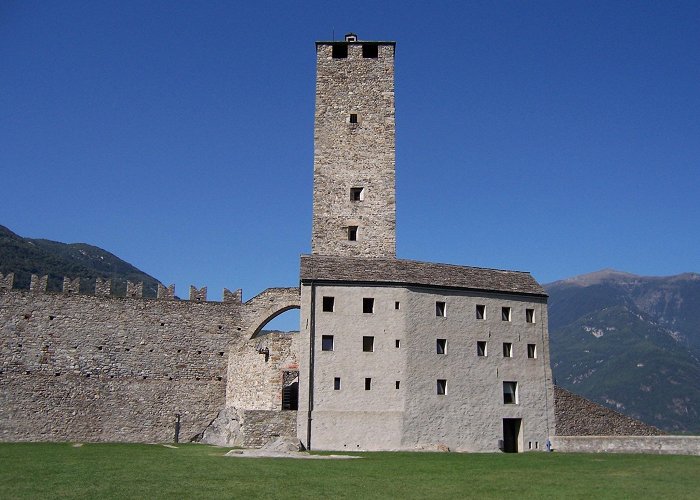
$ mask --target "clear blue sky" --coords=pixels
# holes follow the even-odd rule
[[[223,288],[243,288],[246,299],[268,287],[297,285],[299,255],[310,251],[315,58],[314,43],[355,31],[361,39],[397,40],[396,76],[398,257],[530,272],[543,283],[608,267],[643,275],[667,275],[700,269],[700,1],[364,2],[299,1],[259,2],[59,1],[4,0],[0,5],[0,154],[2,198],[0,222],[22,236],[90,243],[109,250],[166,283],[175,283],[178,295],[185,297],[190,284],[209,287],[210,298],[219,299]]]

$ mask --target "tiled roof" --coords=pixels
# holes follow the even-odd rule
[[[406,284],[514,293],[546,296],[546,292],[538,282],[527,272],[510,271],[470,267],[387,258],[359,258],[317,255],[301,255],[301,281],[333,281]]]

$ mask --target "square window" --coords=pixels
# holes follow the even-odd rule
[[[397,301],[395,303],[395,310],[400,310],[400,303],[401,302]]]
[[[374,336],[363,336],[363,352],[373,352],[374,350]]]
[[[477,341],[477,355],[481,357],[486,357],[487,355],[487,342],[485,341]]]
[[[476,305],[476,319],[482,320],[485,319],[485,305]]]
[[[357,124],[358,122],[358,118],[357,114],[353,113],[349,115],[349,123],[353,124]]]
[[[333,335],[322,335],[322,351],[333,351],[334,349],[334,339]]]
[[[333,312],[334,310],[334,297],[330,296],[324,296],[322,300],[322,308],[323,312]]]
[[[399,340],[401,339],[396,339],[395,342],[395,346],[396,348],[400,348],[401,341]]]
[[[436,316],[439,317],[445,317],[446,315],[446,303],[443,301],[436,301]]]
[[[437,394],[440,395],[445,395],[446,393],[446,380],[444,379],[438,379],[437,382]]]
[[[527,344],[527,354],[528,358],[533,359],[537,358],[536,348],[536,344]]]
[[[374,305],[374,298],[363,298],[363,313],[365,313],[369,314],[373,313]]]
[[[518,404],[518,399],[517,382],[513,381],[504,381],[503,384],[503,398],[504,404]]]
[[[340,390],[341,388],[341,381],[340,377],[335,377],[334,380],[334,390]]]
[[[378,58],[378,45],[376,44],[362,44],[362,48],[363,58]]]
[[[534,309],[528,309],[530,308],[526,309],[526,322],[529,323],[534,323],[535,321],[535,317],[534,313],[535,313]]]
[[[372,379],[370,378],[365,378],[365,390],[371,390],[371,383]]]
[[[333,45],[332,46],[332,58],[336,59],[337,58],[347,58],[348,56],[348,48],[347,44],[335,44]]]
[[[347,231],[348,242],[349,241],[357,241],[358,231],[358,226],[348,226]]]
[[[436,348],[437,355],[438,354],[446,354],[446,339],[437,339]]]
[[[512,357],[512,343],[503,343],[503,357],[508,357],[508,358]]]
[[[350,189],[350,200],[353,201],[363,201],[364,199],[364,188],[359,187],[355,187]]]
[[[396,380],[398,381],[395,381],[395,387],[397,390],[400,389],[400,381]]]
[[[502,307],[502,321],[506,321],[510,322],[511,320],[511,308],[509,307]]]

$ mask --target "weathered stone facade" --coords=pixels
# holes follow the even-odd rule
[[[288,432],[288,420],[296,420],[296,411],[281,412],[283,369],[292,369],[297,365],[290,336],[270,335],[251,340],[249,332],[255,332],[280,309],[286,310],[299,302],[299,289],[271,289],[247,302],[205,302],[200,289],[192,301],[104,296],[107,285],[100,283],[96,295],[69,293],[44,293],[36,286],[33,291],[4,289],[0,293],[0,441],[45,440],[126,441],[170,441],[174,440],[176,415],[180,416],[179,440],[198,439],[225,407],[228,392],[242,427],[254,437],[234,436],[240,442],[259,442]],[[235,387],[228,380],[229,367],[240,367],[254,360],[256,364],[243,370],[232,369]],[[256,345],[264,341],[268,354],[262,357],[256,350]],[[267,412],[265,419],[254,412],[247,421],[246,416],[251,409]],[[66,280],[67,288],[71,290],[76,280]],[[260,397],[249,395],[250,386]],[[33,283],[46,282],[33,276]]]
[[[317,66],[314,142],[314,180],[312,254],[355,256],[395,256],[395,117],[394,94],[394,42],[316,42]]]

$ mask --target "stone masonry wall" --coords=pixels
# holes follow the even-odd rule
[[[556,432],[557,436],[647,436],[666,434],[659,429],[600,405],[555,385],[555,406]]]
[[[185,441],[195,438],[211,423],[225,406],[229,352],[249,342],[245,334],[252,326],[241,317],[248,306],[240,301],[206,302],[128,298],[43,292],[37,287],[34,292],[23,290],[0,290],[0,441],[123,441],[130,442],[173,441],[176,415],[181,415],[179,440]],[[256,398],[251,394],[244,409],[258,409]],[[248,371],[251,381],[262,374]],[[272,409],[267,400],[261,408]],[[258,317],[248,321],[265,321]],[[282,375],[278,377],[281,392]]]
[[[394,93],[394,44],[390,42],[368,42],[378,49],[377,58],[363,57],[363,43],[347,43],[347,58],[332,58],[334,42],[317,42],[317,65],[314,143],[314,182],[312,248],[312,254],[375,257],[395,257],[395,116]],[[348,226],[357,226],[357,241],[348,241]],[[350,194],[352,188],[363,188],[361,199],[353,201]],[[351,115],[356,116],[356,124],[351,121]]]

